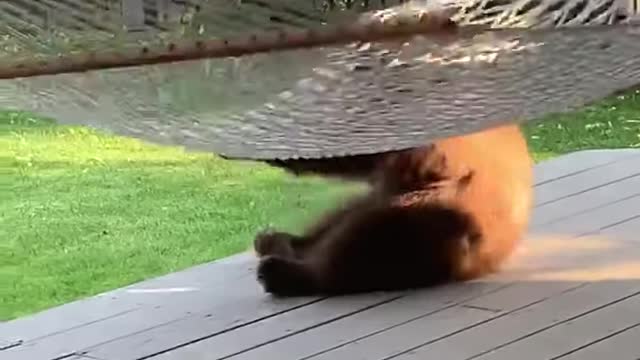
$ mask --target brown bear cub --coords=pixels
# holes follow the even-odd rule
[[[373,291],[392,291],[436,285],[444,282],[469,280],[495,271],[512,252],[528,226],[532,201],[533,185],[532,163],[525,139],[518,126],[508,125],[466,135],[444,139],[420,148],[376,154],[314,160],[286,160],[269,163],[297,174],[308,173],[367,181],[372,187],[367,194],[356,198],[330,213],[300,236],[274,231],[263,232],[256,237],[254,247],[259,257],[258,278],[267,292],[280,296],[332,295]]]

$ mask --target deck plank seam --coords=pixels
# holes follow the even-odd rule
[[[22,345],[23,344],[23,340],[19,339],[7,340],[0,339],[0,351],[2,351],[14,348]]]
[[[494,308],[484,307],[486,306],[481,306],[466,304],[462,304],[461,306],[465,308],[473,309],[478,310],[485,311],[493,313],[500,313],[504,310]]]
[[[466,326],[454,331],[422,343],[381,359],[379,360],[390,360],[409,353],[424,347],[474,328],[491,322],[510,315],[514,313],[528,308],[544,302],[554,297],[574,291],[589,285],[592,282],[583,282],[562,291],[556,294],[545,297],[510,310]]]
[[[437,309],[435,309],[419,316],[416,316],[411,318],[369,333],[350,340],[315,353],[298,359],[299,360],[307,360],[321,355],[359,341],[385,332],[410,323],[458,306],[463,306],[467,303],[481,297],[496,293],[514,285],[518,284],[520,280],[511,281],[501,286],[499,286],[489,291],[483,292],[469,296]],[[575,287],[576,289],[587,284],[588,283],[581,283]],[[575,288],[571,288],[561,292],[562,293],[573,290]],[[539,301],[543,301],[548,298],[544,298]],[[486,309],[482,309],[483,311],[487,311]],[[527,306],[531,305],[534,303],[526,305]]]
[[[69,351],[71,352],[66,352],[60,355],[55,356],[51,358],[46,359],[48,360],[62,360],[71,359],[78,356],[78,353],[75,351]]]
[[[194,314],[190,314],[185,317],[177,318],[140,330],[122,335],[115,338],[112,338],[105,341],[93,344],[83,347],[79,350],[74,350],[65,352],[47,360],[61,360],[68,359],[74,356],[81,356],[81,355],[86,357],[88,353],[87,349],[103,345],[108,343],[114,341],[125,338],[129,336],[136,335],[155,328],[168,325],[175,322],[180,321],[184,319],[196,315]],[[96,320],[89,323],[85,323],[74,328],[81,328],[104,320]],[[37,346],[37,340],[32,340],[21,345],[28,345],[32,343]],[[74,329],[68,329],[58,333],[63,333],[67,331],[71,331]],[[105,318],[106,319],[112,318],[117,316],[110,316]],[[44,338],[54,335],[48,335],[43,337]],[[133,312],[131,311],[127,311],[126,313]],[[135,310],[141,310],[141,308]]]
[[[570,219],[577,216],[586,214],[593,211],[601,209],[605,207],[619,203],[636,198],[636,197],[640,196],[640,192],[625,197],[601,204],[597,206],[588,208],[586,206],[583,210],[554,218],[541,223],[535,223],[536,227],[541,227],[550,225],[555,224],[561,221]]]
[[[580,195],[588,192],[594,190],[598,189],[626,180],[631,179],[635,177],[640,176],[640,172],[636,173],[612,180],[598,185],[569,194],[563,195],[559,197],[536,204],[535,208],[562,200]]]
[[[88,355],[86,355],[82,354],[77,356],[84,359],[93,360],[107,360],[109,359],[105,359],[92,356]]]
[[[90,360],[111,360],[109,359],[100,358],[86,354],[80,353],[74,353],[67,357],[63,359],[67,360],[65,359],[74,360],[85,360],[83,359]]]
[[[262,347],[293,336],[318,328],[329,323],[335,322],[350,316],[354,316],[358,314],[395,301],[416,295],[411,291],[406,292],[402,292],[402,295],[389,299],[387,296],[387,299],[376,304],[372,304],[368,306],[359,308],[359,310],[351,312],[340,317],[320,324],[317,323],[312,326],[308,326],[290,333],[284,336],[278,336],[250,348],[246,348],[240,351],[225,355],[220,359],[224,359],[242,354]],[[509,286],[513,285],[513,283],[507,283],[483,290],[478,294],[464,297],[458,300],[454,299],[450,300],[458,303],[473,300],[475,297],[488,295],[493,292],[499,291]],[[179,349],[189,345],[194,342],[190,342],[189,344],[185,344],[160,351],[145,355],[137,360],[145,359]],[[96,348],[92,348],[88,351],[91,351]],[[444,304],[438,304],[438,306],[442,306]],[[328,299],[335,298],[333,297],[329,297]],[[208,337],[213,339],[214,336]],[[390,292],[392,294],[398,292]]]
[[[315,324],[278,337],[236,352],[219,358],[219,360],[228,359],[233,357],[259,348],[276,342],[288,338],[320,327],[363,312],[398,300],[407,296],[410,293],[406,293],[401,295],[395,296],[379,302],[370,305],[324,321],[319,322]],[[148,357],[140,359],[141,360],[148,359]]]
[[[328,297],[321,297],[319,298],[315,298],[297,305],[263,316],[255,318],[251,320],[242,322],[238,324],[215,332],[211,334],[193,339],[187,342],[172,346],[169,348],[141,357],[135,360],[145,360],[180,348],[201,341],[251,325],[267,319],[275,317],[310,305],[328,299]],[[77,351],[82,354],[90,354],[91,349],[106,345],[112,342],[118,341],[131,336],[138,335],[153,329],[162,327],[175,322],[181,321],[189,317],[194,317],[203,314],[207,312],[197,312],[186,317],[176,318],[172,320],[130,333],[124,335],[109,339],[106,341],[85,346],[80,350]]]
[[[592,235],[596,235],[605,230],[630,222],[639,218],[640,218],[640,214],[639,214],[623,219],[607,225],[603,226],[596,230],[592,230],[587,232],[581,233],[576,236],[571,238],[578,238]],[[626,242],[631,242],[630,240],[626,240]]]
[[[629,299],[634,297],[640,295],[640,291],[636,291],[636,292],[622,297],[591,309],[570,317],[566,319],[556,322],[544,327],[507,342],[489,349],[467,358],[464,360],[469,360],[476,359],[482,356],[520,341],[532,336],[568,322],[575,321],[575,320],[608,307]]]
[[[21,339],[24,344],[29,344],[44,340],[44,339],[80,329],[81,328],[112,319],[130,313],[146,309],[160,308],[164,304],[153,301],[141,304],[133,305],[118,312],[106,316],[81,323],[70,327],[66,327],[31,338],[26,339]],[[108,297],[116,298],[128,290],[141,285],[138,283],[128,285],[122,288],[114,289],[69,303],[59,306],[62,307],[71,306],[80,304],[84,305],[103,298]],[[242,254],[234,255],[227,258],[223,258],[209,263],[200,264],[193,267],[194,269],[215,266],[220,264],[234,263],[235,258]],[[181,317],[169,320],[161,324],[157,324],[151,327],[160,326],[171,321],[184,319],[196,315],[204,315],[205,310],[199,310],[191,314],[188,312],[182,313]],[[187,271],[190,269],[184,269],[182,271],[166,274],[157,278],[146,280],[152,282],[170,276],[174,276],[183,271]],[[238,276],[238,280],[246,276],[251,276],[252,271],[248,271]],[[219,285],[224,283],[224,280],[218,279],[218,281],[213,281],[212,284]],[[11,325],[11,322],[0,325]],[[15,320],[20,322],[20,319]]]
[[[593,170],[611,165],[618,162],[629,160],[635,158],[640,157],[640,154],[632,154],[620,157],[598,165],[591,166],[553,178],[543,180],[534,184],[534,188],[543,185],[566,178],[570,177]],[[568,156],[569,154],[563,155]],[[543,162],[539,164],[543,164]]]
[[[328,352],[341,348],[350,344],[404,325],[452,308],[474,300],[480,297],[489,295],[493,293],[498,292],[514,285],[518,282],[516,281],[510,281],[503,285],[494,288],[488,291],[484,291],[474,295],[465,297],[449,304],[443,304],[443,306],[432,310],[418,316],[413,317],[409,319],[401,321],[392,325],[384,327],[341,343],[303,357],[297,360],[305,360],[322,355]]]
[[[33,345],[42,340],[48,337],[62,334],[66,332],[76,330],[80,328],[104,321],[131,313],[143,309],[140,307],[135,307],[101,318],[97,319],[75,326],[68,328],[61,329],[57,331],[33,338],[25,341],[21,339],[10,340],[10,346],[6,347],[0,348],[0,351],[9,350],[13,350],[20,347],[26,346]]]
[[[609,334],[600,338],[578,347],[562,354],[549,359],[550,360],[558,360],[566,357],[572,354],[587,348],[591,346],[619,335],[627,331],[640,327],[640,322],[623,328]]]

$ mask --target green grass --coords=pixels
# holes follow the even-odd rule
[[[527,135],[531,150],[536,160],[540,160],[579,150],[609,148],[607,149],[640,147],[640,90],[635,90],[622,95],[610,98],[595,105],[586,107],[581,111],[545,117],[534,123],[526,125],[524,129]]]
[[[125,138],[108,136],[85,128],[56,126],[52,123],[23,113],[1,113],[0,118],[0,319],[6,320],[137,281],[229,255],[247,249],[254,233],[265,226],[272,225],[296,231],[312,217],[355,188],[315,178],[295,178],[261,164],[225,161],[212,155],[186,152],[178,148],[156,146]],[[525,127],[535,159],[539,160],[581,149],[635,147],[640,143],[640,94],[632,94],[608,100],[577,113],[551,117]]]

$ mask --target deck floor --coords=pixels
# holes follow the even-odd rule
[[[263,293],[254,276],[255,260],[251,254],[242,254],[150,280],[23,318],[0,324],[0,360],[94,359],[103,360],[152,359],[157,360],[231,359],[235,360],[362,359],[483,359],[640,360],[640,246],[637,234],[640,229],[640,151],[633,150],[577,152],[536,166],[536,206],[530,234],[505,271],[476,281],[419,291],[325,298],[274,299]]]

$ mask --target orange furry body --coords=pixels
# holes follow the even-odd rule
[[[509,125],[463,136],[448,138],[420,148],[377,154],[315,160],[296,160],[272,161],[272,165],[282,167],[296,174],[310,173],[366,181],[372,186],[370,192],[331,212],[300,236],[277,232],[263,232],[256,237],[254,247],[260,259],[258,277],[267,292],[283,296],[349,293],[382,290],[397,290],[427,286],[449,281],[468,280],[497,270],[514,249],[527,229],[532,203],[532,163],[524,137],[517,126]]]

